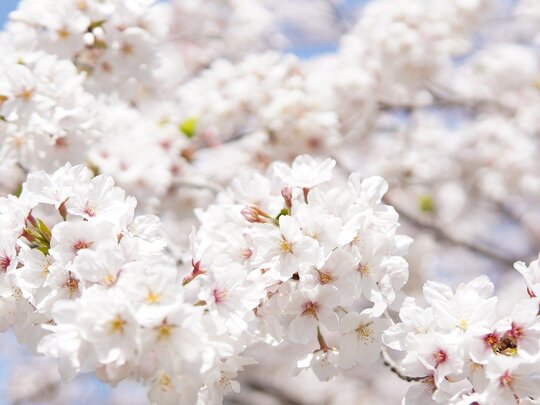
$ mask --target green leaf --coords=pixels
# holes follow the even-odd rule
[[[45,239],[49,241],[51,238],[51,232],[44,222],[42,220],[38,219],[37,220],[37,227],[39,231],[44,238]]]
[[[88,30],[89,32],[96,28],[100,27],[107,21],[105,20],[99,20],[91,22],[88,28]]]
[[[281,216],[286,215],[290,215],[290,213],[288,209],[287,208],[283,208],[280,212],[276,217],[275,219],[278,221]]]
[[[47,255],[49,254],[50,244],[49,242],[43,241],[38,241],[36,244],[36,248],[40,251],[45,255]]]
[[[431,213],[435,211],[435,205],[433,199],[430,195],[426,194],[420,197],[419,202],[419,209],[423,212],[427,213]]]
[[[178,125],[178,129],[188,138],[190,139],[194,137],[196,133],[197,126],[198,120],[196,117],[191,117],[189,118],[188,118]]]
[[[14,196],[18,198],[18,196],[19,198],[22,192],[22,184],[23,183],[19,184],[17,188],[13,193]]]
[[[86,164],[86,165],[91,171],[94,178],[100,174],[101,174],[99,167],[92,162],[88,161]]]

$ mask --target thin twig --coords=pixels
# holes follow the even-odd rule
[[[16,165],[24,174],[26,177],[29,173],[29,170],[23,166],[20,162],[17,162]]]
[[[442,228],[431,222],[426,221],[409,213],[385,196],[383,199],[384,202],[394,207],[398,213],[400,217],[420,229],[428,231],[434,235],[438,239],[444,240],[453,245],[463,247],[475,253],[479,254],[492,260],[498,262],[506,267],[512,268],[514,263],[518,259],[511,259],[500,253],[487,247],[458,237],[449,233]]]
[[[534,240],[535,248],[540,248],[540,231],[529,221],[527,221],[525,213],[519,213],[511,206],[502,201],[494,200],[495,203],[501,211],[513,220],[526,231],[530,238]]]
[[[398,367],[391,358],[387,351],[385,347],[382,347],[381,353],[382,353],[383,360],[383,364],[389,368],[391,372],[395,374],[401,379],[408,382],[420,381],[427,377],[424,376],[422,377],[414,377],[408,376],[404,374],[400,371]]]
[[[174,181],[170,189],[175,189],[185,187],[199,189],[204,189],[209,190],[216,193],[223,191],[223,188],[219,184],[207,181],[195,181],[184,178]]]
[[[405,220],[417,228],[430,232],[437,238],[445,241],[453,245],[462,247],[492,260],[498,262],[506,267],[512,268],[515,261],[519,259],[512,259],[505,256],[496,251],[489,248],[470,241],[459,238],[449,233],[441,227],[434,223],[425,220],[418,217],[413,214],[408,212],[394,201],[392,201],[387,195],[383,198],[383,202],[394,207],[394,208],[398,213],[400,218]],[[345,171],[350,173],[352,171],[348,168],[338,159],[334,157],[338,165],[342,167]]]
[[[280,404],[285,405],[305,405],[304,403],[297,400],[289,395],[283,391],[274,386],[267,384],[263,384],[257,381],[253,380],[242,381],[242,386],[251,390],[261,392],[277,400]]]

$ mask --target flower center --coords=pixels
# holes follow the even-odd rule
[[[447,356],[446,352],[442,350],[439,350],[434,353],[433,353],[432,357],[434,361],[435,365],[433,366],[436,368],[441,364],[445,363],[447,360]]]
[[[110,321],[110,332],[111,334],[116,333],[116,334],[123,333],[124,329],[124,326],[126,323],[118,314],[114,319]]]
[[[67,289],[70,297],[72,297],[78,290],[79,280],[75,278],[74,278],[70,275],[66,282],[64,283],[63,287]]]
[[[517,325],[512,322],[511,326],[511,330],[509,331],[509,335],[514,338],[517,339],[523,337],[524,332],[522,327]]]
[[[92,244],[92,242],[77,241],[73,246],[73,250],[76,252],[78,252],[80,250],[89,248]]]
[[[57,34],[60,39],[66,39],[70,37],[70,32],[66,28],[62,28],[58,30],[57,29]]]
[[[171,379],[166,373],[162,374],[159,380],[160,387],[162,391],[167,391],[172,387],[172,383]]]
[[[333,278],[331,274],[327,272],[320,272],[319,275],[319,279],[321,284],[327,284],[333,281]]]
[[[314,318],[318,318],[317,317],[318,304],[315,302],[311,302],[311,301],[304,304],[303,309],[302,315],[305,316],[309,316]]]
[[[149,292],[146,298],[146,302],[149,304],[154,304],[158,302],[160,297],[159,296],[159,295],[153,292]]]
[[[90,205],[86,205],[86,206],[83,212],[89,216],[90,217],[95,217],[96,213],[95,207],[94,207]]]
[[[458,324],[458,328],[459,328],[464,331],[466,331],[469,325],[469,321],[465,319],[461,319]]]
[[[0,271],[5,272],[6,272],[11,263],[11,258],[7,256],[3,257],[0,257]]]
[[[221,373],[221,376],[219,382],[220,386],[222,386],[225,391],[229,391],[231,387],[231,379],[223,373]]]
[[[213,294],[215,302],[215,303],[219,303],[224,301],[227,297],[227,295],[226,291],[222,290],[220,290],[216,288],[216,289],[213,290]]]
[[[512,376],[510,375],[508,371],[506,371],[499,379],[500,385],[503,387],[512,388],[513,380]]]
[[[33,90],[31,89],[24,89],[19,95],[19,97],[23,100],[27,102],[32,98],[33,94]]]
[[[241,251],[240,255],[246,260],[250,259],[253,253],[252,249],[246,248]]]
[[[279,246],[281,252],[284,253],[288,253],[292,252],[292,248],[290,243],[284,239],[281,239]]]
[[[103,282],[107,285],[109,286],[113,284],[114,282],[114,277],[112,275],[108,274],[103,277]]]
[[[360,272],[361,276],[368,276],[370,273],[370,269],[368,265],[364,264],[360,264],[357,270]]]
[[[370,327],[371,323],[371,322],[364,324],[360,324],[356,329],[357,334],[358,338],[364,342],[365,345],[366,343],[367,342],[374,342],[373,331]]]
[[[125,42],[121,47],[121,52],[125,55],[132,55],[134,51],[133,45],[132,45],[129,43]]]
[[[158,339],[166,339],[170,337],[172,333],[172,326],[164,322],[157,328]]]

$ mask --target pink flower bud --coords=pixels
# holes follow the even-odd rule
[[[254,208],[250,207],[245,207],[247,208],[242,209],[241,213],[247,221],[252,223],[261,222],[258,212]]]

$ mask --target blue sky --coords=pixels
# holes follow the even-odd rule
[[[335,51],[337,44],[322,44],[318,45],[295,47],[288,49],[302,58],[307,58],[322,53]],[[0,0],[0,28],[4,25],[10,12],[16,8],[19,0]],[[360,4],[365,3],[367,0],[346,0],[342,3],[346,8]]]
[[[3,26],[6,20],[9,13],[10,12],[15,9],[18,2],[18,0],[0,0],[0,24]]]
[[[15,9],[17,4],[19,0],[0,0],[0,24],[3,25],[6,20],[9,13],[11,11]],[[346,5],[350,5],[367,2],[365,1],[367,0],[346,0],[345,3]]]

